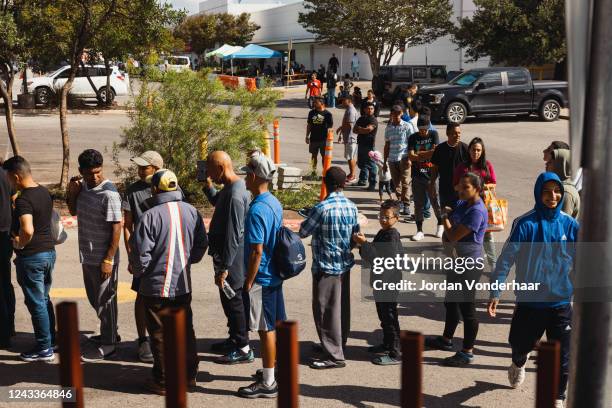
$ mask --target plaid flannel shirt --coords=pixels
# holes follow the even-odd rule
[[[312,272],[315,276],[320,273],[339,275],[349,271],[354,264],[354,258],[351,250],[352,234],[359,231],[356,205],[345,197],[341,192],[333,192],[323,201],[317,204],[311,211],[308,218],[301,223],[299,234],[302,238],[312,235],[311,243],[313,260],[312,267]]]

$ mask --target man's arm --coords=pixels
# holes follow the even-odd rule
[[[360,134],[368,134],[372,132],[375,128],[375,126],[373,125],[369,125],[366,127],[362,127],[355,125],[354,130],[355,133]]]
[[[238,198],[232,198],[226,223],[226,241],[224,250],[221,257],[220,269],[224,271],[228,269],[233,263],[237,254],[244,229],[245,211],[245,207],[242,200]]]
[[[305,238],[311,235],[317,229],[321,222],[322,214],[318,207],[316,206],[312,208],[312,209],[308,217],[301,223],[298,235],[302,238]]]
[[[83,181],[79,176],[72,178],[69,183],[67,190],[66,200],[69,211],[72,216],[77,215],[77,203],[78,197],[82,189],[82,185]]]
[[[149,228],[150,221],[148,215],[144,213],[143,217],[135,227],[133,232],[130,237],[129,244],[132,250],[128,253],[130,266],[135,277],[141,276],[147,269],[152,259],[151,253],[155,245],[156,239]]]
[[[218,192],[214,186],[213,186],[211,178],[207,178],[205,182],[205,184],[203,188],[203,191],[209,201],[213,206],[213,207],[217,205],[216,204],[218,199]]]
[[[189,262],[193,264],[201,261],[205,253],[208,246],[208,239],[207,234],[204,223],[201,216],[197,214],[196,224],[194,232],[194,239],[192,248],[191,249],[190,258]]]
[[[31,242],[34,234],[33,218],[32,214],[24,214],[19,217],[20,227],[18,236],[14,238],[14,246],[18,249],[22,249]]]
[[[248,259],[247,270],[247,274],[244,286],[244,289],[248,292],[252,287],[256,277],[261,262],[263,251],[263,244],[252,244],[250,249],[250,253]]]
[[[131,250],[129,243],[130,237],[134,229],[133,219],[131,211],[127,210],[123,210],[123,218],[124,220],[123,227],[124,243],[128,256]]]

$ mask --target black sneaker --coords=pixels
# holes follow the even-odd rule
[[[355,184],[358,186],[362,186],[362,187],[367,185],[367,182],[363,181],[359,181]]]
[[[377,191],[377,189],[376,185],[370,185],[369,187],[368,185],[367,191],[372,192]]]
[[[445,366],[456,367],[464,367],[470,364],[474,361],[474,355],[471,353],[467,353],[463,351],[459,351],[454,355],[450,357],[444,359],[443,363]]]
[[[448,342],[441,336],[434,337],[425,337],[425,346],[430,349],[440,350],[445,351],[453,351],[453,346],[452,341]]]
[[[278,395],[278,387],[276,381],[270,386],[264,384],[262,380],[259,380],[245,387],[240,387],[238,390],[238,396],[245,398],[276,398]]]
[[[236,349],[227,354],[220,357],[214,360],[215,363],[229,365],[247,363],[252,363],[255,359],[253,350],[251,349],[246,353],[242,352],[240,349]]]
[[[236,343],[235,345],[234,341],[229,338],[226,339],[220,342],[214,343],[211,346],[211,351],[216,352],[228,352],[234,350],[236,347]]]

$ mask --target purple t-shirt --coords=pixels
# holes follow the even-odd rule
[[[460,200],[454,210],[449,217],[452,225],[463,225],[470,229],[470,233],[458,241],[457,247],[457,251],[460,256],[476,258],[482,256],[482,245],[488,222],[488,213],[484,204],[483,200],[479,200],[476,204],[470,206],[466,201]],[[469,243],[475,244],[477,245],[469,245]]]

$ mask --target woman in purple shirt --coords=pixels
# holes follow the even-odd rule
[[[454,270],[447,270],[446,283],[456,286],[447,290],[445,300],[446,313],[444,333],[440,336],[427,338],[425,342],[426,347],[448,351],[453,351],[452,338],[462,317],[464,324],[464,337],[462,350],[444,360],[445,366],[462,367],[474,362],[473,349],[479,326],[476,316],[474,283],[478,282],[484,266],[484,261],[482,257],[482,245],[488,219],[488,215],[482,199],[482,185],[481,178],[473,173],[468,173],[460,178],[458,186],[459,200],[455,209],[451,211],[447,206],[444,210],[442,217],[445,232],[443,239],[453,245],[456,261],[462,258],[462,268],[456,262]]]

